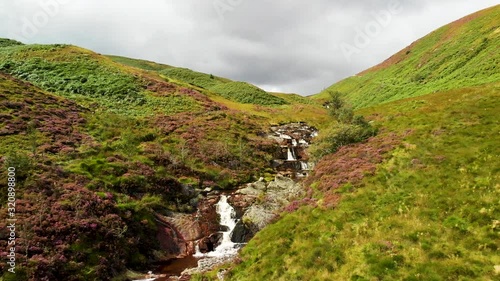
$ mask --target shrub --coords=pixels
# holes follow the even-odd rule
[[[323,135],[311,150],[311,152],[315,157],[320,158],[328,154],[334,153],[341,147],[346,145],[363,141],[377,134],[377,129],[372,127],[364,118],[363,116],[355,115],[351,107],[347,105],[345,101],[341,97],[341,92],[330,92],[331,99],[326,104],[328,105],[330,115],[338,122],[331,128],[326,130]]]

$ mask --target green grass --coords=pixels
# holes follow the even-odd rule
[[[144,90],[143,81],[137,77],[133,71],[116,64],[107,58],[77,47],[62,45],[26,45],[0,49],[0,70],[4,71],[19,78],[30,82],[43,89],[78,101],[91,107],[96,103],[105,109],[114,112],[135,116],[147,116],[156,113],[173,114],[186,111],[196,111],[200,108],[195,100],[189,96],[172,93],[171,95],[159,97]]]
[[[268,106],[283,105],[288,103],[284,99],[272,95],[257,87],[252,85],[245,82],[228,82],[230,83],[219,84],[215,86],[210,88],[210,90],[230,100],[246,104],[252,104]]]
[[[170,68],[172,68],[172,66],[167,65],[154,62],[145,60],[135,59],[119,56],[108,55],[107,57],[109,58],[115,62],[125,65],[145,70],[154,71],[159,71],[164,70]]]
[[[498,49],[500,42],[500,6],[496,6],[473,15],[452,24],[442,27],[406,48],[383,63],[357,75],[346,79],[333,85],[314,97],[321,100],[327,98],[327,92],[341,91],[355,108],[361,108],[405,98],[418,96],[449,89],[457,89],[494,82],[500,80],[500,56]]]
[[[230,280],[476,280],[495,280],[494,266],[499,264],[500,231],[498,223],[499,203],[499,162],[495,160],[500,154],[498,140],[500,103],[499,88],[499,84],[483,87],[464,89],[404,100],[365,110],[364,115],[378,114],[374,121],[386,129],[386,133],[412,131],[386,161],[379,165],[374,176],[364,178],[363,187],[354,191],[350,188],[333,191],[343,195],[336,209],[304,207],[297,212],[285,215],[282,219],[264,229],[243,250],[241,256],[243,261],[232,270]],[[316,194],[320,201],[325,194]]]
[[[210,89],[210,88],[220,84],[228,82],[228,80],[208,74],[194,71],[186,68],[170,68],[161,71],[160,73],[165,76],[171,79],[179,80],[192,85],[206,89]]]

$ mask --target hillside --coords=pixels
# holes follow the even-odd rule
[[[498,253],[500,237],[498,188],[500,164],[495,159],[500,153],[498,142],[500,98],[500,83],[490,85],[449,91],[390,103],[365,109],[361,112],[384,129],[381,133],[365,143],[346,147],[324,158],[317,164],[314,175],[307,180],[315,194],[311,197],[317,202],[302,207],[296,212],[282,214],[281,218],[258,234],[242,251],[240,263],[230,271],[228,280],[482,280],[496,280],[495,267],[500,264]]]
[[[217,271],[226,270],[226,280],[316,280],[497,280],[500,273],[500,260],[498,253],[500,246],[499,199],[500,165],[496,159],[500,154],[498,133],[500,129],[500,78],[498,74],[498,34],[500,5],[477,13],[442,28],[413,44],[384,63],[338,83],[313,98],[333,105],[329,92],[341,91],[346,99],[379,130],[378,134],[361,143],[342,146],[336,151],[321,158],[316,165],[313,174],[306,179],[307,196],[285,208],[274,222],[256,235],[241,252],[240,257],[235,263],[222,266]],[[322,132],[313,149],[332,139],[328,134],[337,132],[333,129]],[[215,272],[196,276],[194,280],[217,280]],[[415,79],[415,75],[428,71],[423,79]],[[331,121],[330,128],[341,125]]]
[[[102,54],[71,45],[28,45],[8,39],[0,39],[0,183],[15,182],[15,190],[4,188],[0,190],[0,252],[6,256],[10,252],[8,218],[16,217],[16,275],[8,273],[9,263],[0,263],[0,281],[83,280],[128,281],[145,277],[143,273],[163,265],[184,268],[195,266],[197,254],[208,255],[224,242],[234,251],[244,245],[235,261],[218,260],[216,270],[182,277],[196,281],[219,280],[218,275],[225,274],[224,281],[278,280],[323,281],[337,280],[497,280],[500,275],[500,223],[499,219],[500,145],[500,88],[499,63],[500,5],[479,12],[441,28],[404,49],[381,64],[338,83],[312,98],[292,94],[270,93],[248,83],[180,67],[143,60]],[[15,213],[8,202],[15,196]]]
[[[169,81],[184,83],[196,87],[210,91],[232,101],[245,104],[270,105],[283,105],[288,103],[284,99],[274,96],[255,86],[245,82],[237,82],[224,78],[215,76],[211,74],[202,73],[185,68],[174,67],[141,60],[112,56],[109,58],[117,62],[142,69],[156,71],[163,77]]]
[[[405,98],[414,97],[445,90],[457,89],[494,82],[500,80],[500,55],[498,51],[500,44],[500,6],[496,6],[468,16],[442,27],[407,47],[377,66],[373,67],[354,76],[341,81],[331,86],[321,93],[312,97],[324,101],[328,96],[328,92],[337,91],[342,92],[354,107],[361,108]]]
[[[195,212],[204,189],[224,190],[231,189],[260,177],[272,177],[275,172],[268,164],[277,145],[262,136],[272,123],[305,121],[320,125],[327,119],[320,104],[291,100],[278,106],[253,103],[253,98],[245,104],[229,100],[214,92],[162,74],[163,65],[126,58],[107,57],[79,47],[67,45],[26,45],[4,38],[0,42],[0,164],[2,168],[0,181],[7,182],[7,167],[16,168],[16,217],[19,223],[17,230],[17,274],[9,275],[2,263],[3,280],[112,280],[126,280],[127,269],[143,270],[155,262],[168,260],[178,255],[179,249],[161,242],[159,237],[174,235],[161,231],[164,223],[158,218]],[[2,219],[0,247],[7,250],[7,189],[2,189],[0,215]],[[259,89],[259,96],[272,100],[276,97]],[[226,84],[228,79],[216,78]]]

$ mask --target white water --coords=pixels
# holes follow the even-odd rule
[[[195,254],[193,254],[193,257],[203,257],[204,255],[200,250],[199,246],[200,245],[196,244],[195,249]]]
[[[292,150],[289,148],[288,147],[287,156],[287,161],[296,161],[296,159],[293,154]]]
[[[306,162],[301,161],[300,164],[301,162],[301,170],[305,171],[309,170],[309,164]]]
[[[231,234],[235,227],[237,222],[236,217],[236,213],[234,209],[227,201],[227,195],[222,195],[219,201],[216,205],[216,211],[220,217],[220,226],[226,226],[227,230],[221,233],[223,234],[221,244],[211,252],[204,254],[200,252],[198,244],[195,248],[196,252],[193,257],[223,257],[236,255],[239,248],[241,244],[232,242],[231,239]]]

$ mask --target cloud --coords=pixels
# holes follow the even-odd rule
[[[184,0],[103,1],[93,0],[18,0],[0,2],[0,37],[10,37],[30,43],[69,43],[85,47],[101,53],[122,55],[151,60],[201,71],[238,80],[251,82],[268,90],[313,94],[341,79],[361,71],[383,60],[436,28],[473,12],[497,4],[492,0],[475,1],[457,0],[429,1],[406,0],[340,1],[317,0],[308,2],[296,0],[253,1],[249,0],[212,0],[206,1]],[[391,13],[390,6],[399,3],[400,7],[397,13]],[[365,33],[365,41],[361,40],[360,31]]]

